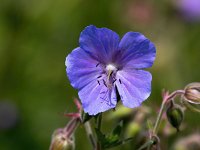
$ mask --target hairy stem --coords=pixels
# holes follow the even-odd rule
[[[164,111],[164,106],[165,108],[166,101],[163,100],[159,113],[157,117],[155,125],[153,129],[153,135],[156,135],[161,121],[162,116]]]
[[[71,137],[71,136],[74,132],[80,123],[80,122],[79,118],[77,118],[70,120],[70,122],[66,125],[65,129],[66,135],[66,137]]]
[[[86,130],[87,135],[90,141],[93,148],[93,150],[97,149],[96,148],[95,138],[94,138],[93,134],[90,123],[88,120],[84,125],[84,126]]]

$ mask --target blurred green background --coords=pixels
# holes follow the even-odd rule
[[[0,113],[2,113],[0,123],[0,150],[45,150],[49,148],[51,136],[53,132],[56,128],[62,127],[67,123],[68,119],[62,116],[64,112],[77,111],[73,103],[73,98],[77,96],[77,91],[71,87],[65,72],[65,57],[75,48],[79,46],[78,41],[80,32],[87,26],[91,24],[101,27],[107,27],[117,32],[122,37],[127,31],[137,31],[142,33],[155,43],[157,50],[157,57],[154,65],[150,70],[153,76],[152,89],[152,94],[145,104],[152,107],[154,110],[159,108],[161,101],[161,90],[164,88],[171,91],[183,88],[186,84],[196,81],[200,81],[200,68],[199,64],[200,56],[200,23],[194,20],[190,21],[184,18],[180,13],[172,0],[77,0],[1,0],[0,5]],[[193,132],[200,131],[198,126],[200,119],[199,114],[187,111],[184,122],[191,128],[187,128],[179,134],[174,136],[174,140],[167,144],[172,145],[175,139],[182,135],[186,135]],[[87,150],[91,148],[84,132],[84,128],[82,127],[76,131],[76,149],[81,150]]]

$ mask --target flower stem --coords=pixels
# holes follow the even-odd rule
[[[102,118],[102,113],[101,113],[98,118],[97,127],[100,131],[101,130],[101,126]]]
[[[80,123],[80,122],[79,118],[77,118],[70,120],[70,122],[66,125],[65,129],[66,135],[66,137],[71,137],[71,136],[74,132]]]
[[[100,132],[101,131],[101,127],[102,117],[102,113],[100,113],[98,117],[97,124],[97,128]],[[101,149],[101,144],[99,140],[98,142],[99,139],[97,137],[97,145],[96,143],[97,147],[96,145],[96,150],[101,150],[102,148]]]
[[[92,145],[93,149],[94,150],[96,149],[96,146],[95,139],[92,132],[91,126],[89,121],[85,122],[84,126],[86,130],[87,135]]]
[[[156,135],[160,124],[161,120],[164,110],[165,104],[166,104],[164,100],[163,100],[159,113],[157,117],[155,125],[153,129],[153,135]]]

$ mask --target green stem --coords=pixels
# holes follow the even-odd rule
[[[88,120],[87,122],[85,122],[84,126],[86,130],[87,135],[92,145],[93,149],[94,150],[96,149],[96,145],[94,136],[93,135],[93,134],[90,123]]]
[[[163,100],[160,111],[159,112],[158,117],[157,117],[155,125],[153,131],[153,135],[156,135],[159,127],[160,125],[161,120],[164,110],[164,106],[165,108],[166,101]]]
[[[99,129],[100,132],[101,128],[102,117],[102,113],[100,114],[99,115],[97,124],[97,128]]]
[[[97,124],[97,128],[100,132],[101,131],[101,127],[102,117],[102,113],[100,113],[98,117]],[[101,146],[100,140],[99,142],[97,137],[97,146],[96,150],[101,150],[102,149]]]
[[[137,150],[143,150],[141,149],[147,148],[149,150],[154,142],[155,142],[155,139],[153,139],[154,135],[156,137],[158,136],[156,136],[161,122],[162,116],[164,112],[166,104],[170,101],[174,99],[176,96],[184,94],[186,92],[183,90],[177,90],[170,94],[166,93],[163,95],[163,99],[161,107],[159,111],[159,113],[157,117],[155,125],[152,132],[150,136],[150,140],[148,141]]]

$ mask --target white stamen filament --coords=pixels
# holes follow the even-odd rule
[[[116,66],[112,64],[108,64],[106,67],[106,70],[109,71],[116,71],[117,70]]]
[[[107,73],[107,78],[106,83],[109,89],[110,88],[112,87],[112,84],[110,82],[110,78],[112,73],[118,69],[112,64],[108,64],[106,67]]]

